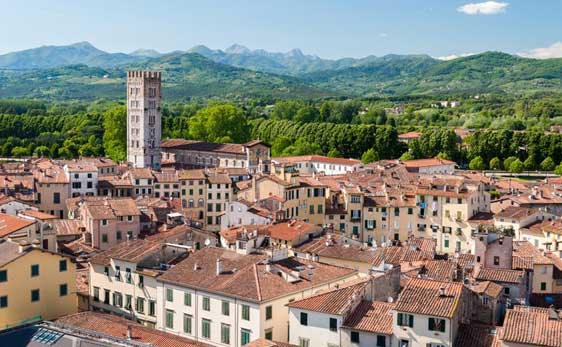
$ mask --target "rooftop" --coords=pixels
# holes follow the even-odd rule
[[[516,284],[521,282],[524,276],[524,271],[516,270],[505,269],[489,268],[482,268],[476,275],[476,279],[482,281],[488,281],[508,283],[512,283]]]
[[[514,309],[508,309],[504,320],[504,324],[500,331],[499,337],[503,342],[552,347],[562,347],[562,319],[559,312],[545,308],[522,306],[515,306]]]
[[[103,252],[96,255],[90,259],[90,262],[94,264],[105,265],[110,265],[110,259],[115,259],[135,263],[140,261],[148,255],[160,249],[161,245],[160,243],[139,239],[119,243]]]
[[[17,231],[27,227],[36,223],[36,221],[18,217],[11,215],[0,213],[0,237],[4,237],[9,235]]]
[[[393,320],[392,311],[395,307],[395,303],[362,301],[350,315],[346,319],[342,327],[378,334],[392,335],[392,326]]]
[[[280,163],[285,163],[306,162],[315,162],[329,164],[342,165],[349,166],[360,165],[362,161],[354,159],[336,158],[317,155],[306,155],[302,156],[278,157],[272,158],[273,161]]]
[[[400,295],[396,303],[395,310],[399,312],[403,312],[426,315],[449,318],[453,316],[458,307],[464,287],[463,284],[454,282],[445,282],[421,279],[411,279]],[[445,293],[440,293],[442,288]]]

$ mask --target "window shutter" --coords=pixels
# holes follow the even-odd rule
[[[432,331],[434,330],[435,322],[433,318],[428,318],[428,328],[431,332]]]
[[[445,332],[446,321],[445,320],[441,320],[440,330],[441,332]]]
[[[413,315],[409,315],[409,327],[413,327],[414,325],[414,317]]]
[[[403,317],[402,313],[398,313],[397,317],[397,321],[399,326],[402,326],[403,321]]]

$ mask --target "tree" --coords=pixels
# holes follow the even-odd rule
[[[242,143],[247,141],[249,137],[249,128],[244,114],[241,109],[231,104],[216,104],[200,109],[195,116],[189,119],[189,135],[194,139],[203,141],[218,142],[227,142]]]
[[[540,163],[541,170],[546,171],[552,171],[555,169],[556,165],[554,161],[551,157],[547,157]]]
[[[271,154],[273,156],[281,156],[285,149],[290,146],[292,145],[292,141],[288,138],[283,136],[280,136],[275,139],[272,143]]]
[[[562,162],[555,168],[554,173],[557,175],[561,175],[562,177]]]
[[[519,159],[518,158],[513,156],[510,156],[504,160],[503,165],[504,169],[510,171],[511,164],[515,161]]]
[[[525,168],[523,162],[520,161],[522,160],[516,159],[511,163],[509,167],[509,171],[512,173],[516,173],[518,174],[523,172]]]
[[[341,153],[335,148],[332,148],[327,154],[328,157],[337,158],[341,157]]]
[[[282,152],[282,156],[296,156],[317,154],[322,154],[322,150],[320,146],[316,143],[312,143],[308,142],[303,138],[299,138],[294,144],[288,147]]]
[[[478,156],[476,157],[470,161],[469,166],[470,169],[473,170],[484,170],[485,168],[485,164],[484,159],[480,156]]]
[[[523,162],[525,170],[530,171],[535,169],[536,167],[536,162],[535,164],[534,156],[531,155],[527,157],[527,159]]]
[[[116,106],[106,111],[103,115],[103,126],[104,130],[103,141],[103,146],[105,153],[105,155],[116,161],[124,161],[127,156],[127,118],[126,106]],[[67,151],[63,151],[65,154],[61,154],[60,149],[56,148],[54,150],[59,150],[59,155],[65,156],[69,155]]]
[[[22,157],[29,156],[29,152],[28,148],[21,146],[17,146],[12,149],[11,155],[15,157]]]
[[[439,152],[436,157],[444,160],[451,160],[450,156],[447,153],[443,152]]]
[[[309,106],[304,106],[298,110],[294,118],[295,121],[304,122],[313,122],[317,120],[319,116],[319,112],[315,107]]]
[[[373,148],[371,148],[363,153],[361,157],[361,161],[365,164],[368,164],[378,160],[379,159],[378,154]]]
[[[415,159],[414,155],[409,152],[406,152],[401,155],[400,160],[403,161],[413,160]]]
[[[489,164],[489,168],[493,170],[500,170],[501,168],[501,160],[497,157],[495,157],[491,159]]]
[[[41,145],[43,146],[37,146],[33,152],[33,156],[37,157],[50,156],[50,150],[47,146]]]

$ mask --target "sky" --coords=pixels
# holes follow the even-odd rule
[[[562,0],[509,0],[487,1],[429,0],[176,0],[89,0],[0,0],[2,19],[0,23],[0,54],[45,45],[64,45],[86,40],[100,49],[111,52],[128,52],[141,48],[155,49],[162,52],[187,49],[200,43],[214,49],[223,49],[234,43],[242,44],[250,48],[284,52],[299,47],[304,53],[317,55],[323,58],[362,57],[369,55],[400,54],[428,54],[435,57],[452,57],[492,50],[543,58],[562,56]]]

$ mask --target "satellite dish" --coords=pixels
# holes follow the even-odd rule
[[[211,242],[212,241],[208,238],[207,237],[204,243],[206,247],[207,245],[207,247],[210,246]]]

